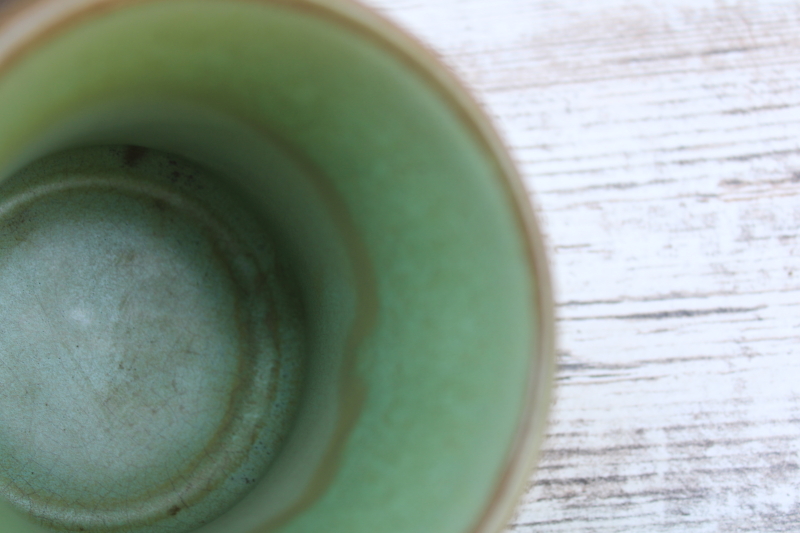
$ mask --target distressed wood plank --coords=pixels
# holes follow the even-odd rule
[[[557,293],[560,340],[560,362],[555,406],[543,460],[507,531],[518,532],[716,531],[800,531],[800,359],[797,352],[800,318],[800,236],[800,6],[793,2],[608,0],[602,2],[527,0],[370,0],[372,4],[428,42],[471,87],[506,137],[530,188],[548,240]]]

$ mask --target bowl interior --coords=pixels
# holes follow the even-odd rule
[[[545,395],[550,353],[543,352],[545,286],[522,207],[496,149],[456,96],[445,90],[429,69],[370,29],[358,8],[331,9],[310,2],[190,0],[65,2],[74,11],[59,24],[37,26],[17,42],[0,41],[0,167],[0,205],[24,206],[0,210],[0,224],[10,227],[23,208],[34,237],[23,256],[6,232],[0,250],[0,288],[22,286],[21,264],[36,263],[25,279],[43,279],[41,316],[72,316],[65,295],[95,293],[95,309],[103,309],[114,282],[134,291],[144,311],[119,317],[135,334],[97,322],[95,343],[78,354],[79,366],[106,361],[123,345],[145,354],[144,376],[117,409],[138,409],[167,391],[184,367],[195,378],[186,394],[166,396],[168,406],[185,401],[191,412],[172,411],[128,429],[86,421],[77,406],[91,389],[80,384],[56,408],[77,420],[68,425],[37,398],[14,419],[57,420],[51,427],[93,428],[111,435],[97,451],[106,464],[57,481],[33,473],[38,488],[6,499],[35,518],[32,522],[3,510],[9,533],[28,533],[41,526],[70,531],[212,532],[465,532],[478,526],[512,465],[519,465],[521,434],[540,432],[546,406],[530,402]],[[8,424],[0,428],[0,486],[20,485],[24,470],[12,466],[23,447],[78,471],[89,441],[80,430],[43,444]],[[156,289],[149,290],[141,268],[115,268],[109,282],[88,290],[107,256],[126,253],[114,243],[136,241],[144,251],[179,251],[191,274],[173,283],[162,274]],[[200,469],[181,448],[208,451],[207,486],[176,512],[173,500]],[[0,330],[4,360],[30,370],[32,363],[17,350],[29,336]],[[242,445],[236,460],[221,461],[231,447],[203,448],[217,437],[241,443],[243,435],[259,435],[269,452]],[[33,349],[40,359],[52,361],[53,346],[82,327],[79,319],[61,320],[71,328],[50,335]],[[173,489],[148,492],[122,480],[140,464],[148,465],[144,479]],[[170,347],[193,337],[193,327],[204,336],[191,357]],[[33,292],[16,295],[13,320],[24,321]],[[96,370],[101,383],[117,383],[126,364]],[[54,244],[67,240],[68,257],[46,269]],[[55,371],[30,375],[46,391],[58,386]],[[147,431],[159,431],[168,448],[148,445]],[[18,395],[0,395],[0,409],[18,405]],[[237,407],[202,408],[209,396]],[[94,220],[115,221],[85,233],[84,227]],[[171,317],[171,327],[154,326],[159,313]],[[143,338],[159,338],[158,349],[143,348]],[[154,227],[170,229],[148,241]],[[225,425],[226,418],[259,422]],[[175,288],[173,299],[162,296],[167,285]],[[157,460],[167,460],[166,470],[155,472]],[[233,332],[248,341],[232,344]],[[45,11],[52,2],[31,3]]]

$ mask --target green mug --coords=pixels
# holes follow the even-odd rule
[[[373,12],[348,0],[18,0],[0,12],[0,308],[0,530],[6,533],[50,531],[144,533],[421,533],[489,533],[502,529],[533,467],[546,422],[554,362],[552,302],[543,247],[523,188],[509,157],[483,114],[431,53]]]

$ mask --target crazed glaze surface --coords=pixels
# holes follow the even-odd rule
[[[258,480],[282,443],[295,410],[300,378],[299,314],[286,281],[277,274],[277,257],[259,222],[206,171],[179,158],[136,147],[111,147],[63,153],[41,160],[5,183],[0,193],[0,305],[5,315],[0,327],[0,382],[0,494],[51,527],[82,531],[184,531],[213,518],[233,504]]]

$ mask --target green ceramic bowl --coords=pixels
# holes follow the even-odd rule
[[[550,289],[542,245],[523,189],[508,156],[482,113],[431,54],[371,11],[344,0],[21,0],[0,14],[0,436],[0,531],[7,533],[50,531],[150,533],[422,533],[486,533],[501,530],[533,466],[546,420],[553,363],[553,323]]]

